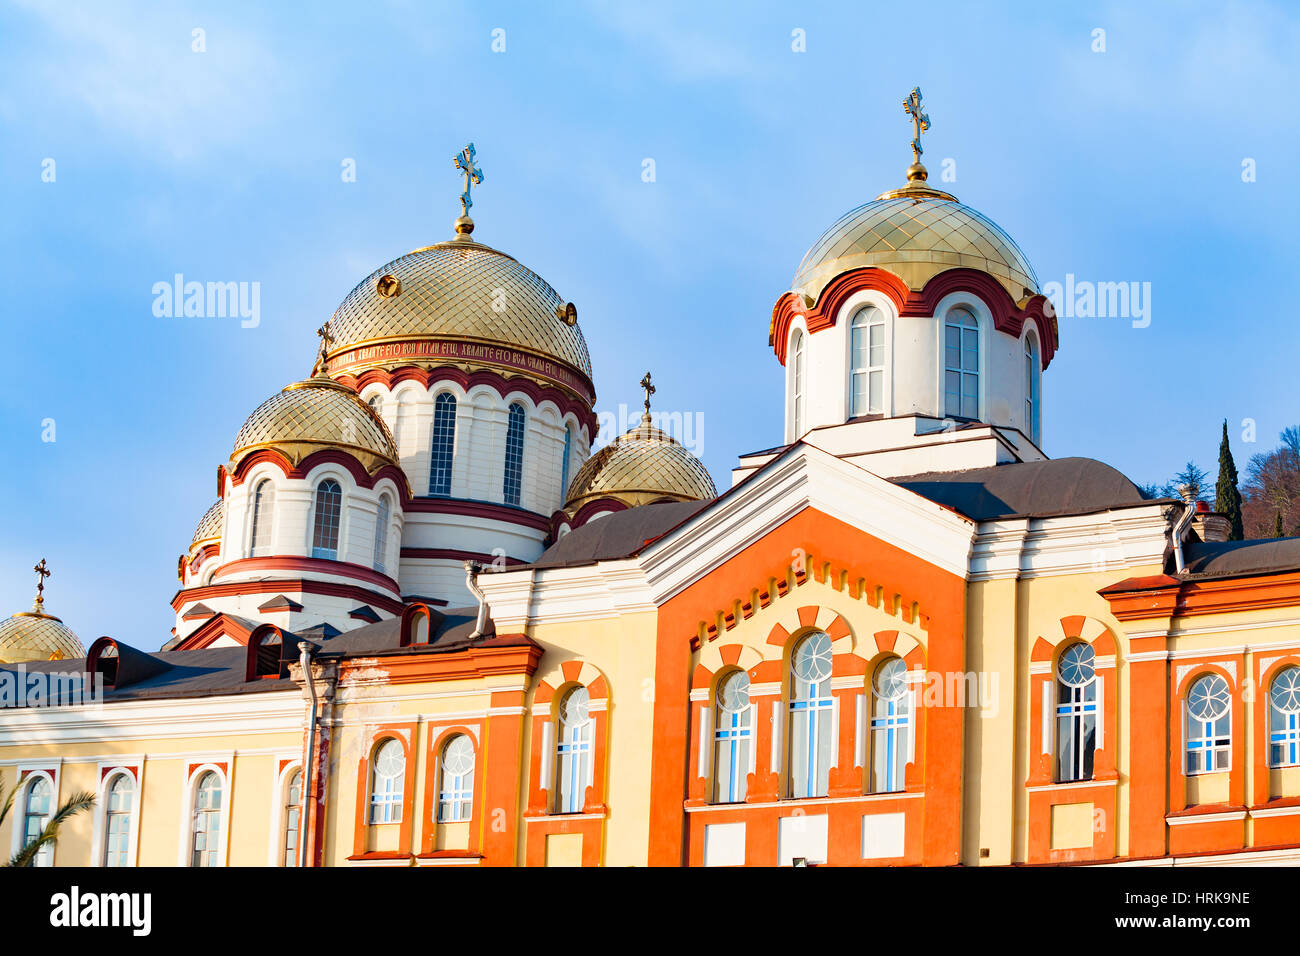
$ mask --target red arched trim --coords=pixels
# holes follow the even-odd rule
[[[996,330],[1020,337],[1025,321],[1033,321],[1037,327],[1043,369],[1048,366],[1058,346],[1057,324],[1048,300],[1041,294],[1031,296],[1021,309],[1002,285],[988,274],[969,268],[950,269],[931,278],[920,292],[910,291],[902,280],[891,272],[873,266],[842,273],[825,287],[818,302],[810,306],[799,293],[788,292],[781,296],[774,307],[769,333],[769,343],[781,364],[785,364],[790,325],[795,315],[803,314],[809,333],[834,326],[838,313],[849,297],[863,290],[879,291],[889,296],[902,316],[931,316],[944,296],[957,291],[968,291],[977,295],[991,311]]]
[[[608,497],[591,500],[583,504],[574,515],[570,523],[571,529],[576,529],[585,524],[598,514],[607,513],[614,513],[627,510],[629,506],[624,502],[615,498]]]
[[[427,646],[435,641],[438,629],[444,619],[444,615],[439,611],[423,603],[407,604],[402,614],[399,639],[399,646],[403,647],[414,646]],[[413,640],[415,624],[418,617],[423,617],[427,619],[427,630],[426,641],[421,644],[414,644]]]
[[[246,682],[264,678],[278,678],[280,660],[283,655],[283,645],[285,638],[283,631],[274,624],[262,623],[250,633],[246,646]],[[270,635],[278,638],[274,645],[276,647],[274,667],[259,666],[259,657],[262,644]]]
[[[120,655],[116,641],[109,636],[102,636],[93,642],[87,653],[86,664],[86,671],[90,676],[99,671],[100,659],[106,649],[111,648]],[[116,673],[114,668],[112,673],[104,673],[104,686],[109,687],[115,686]]]
[[[415,380],[428,389],[444,381],[456,382],[466,392],[479,385],[491,386],[503,399],[512,392],[521,392],[529,396],[536,406],[548,400],[558,407],[562,417],[572,413],[585,430],[589,441],[597,432],[597,420],[592,406],[556,387],[542,385],[522,377],[508,378],[492,371],[480,370],[468,373],[460,369],[444,367],[430,370],[407,366],[391,371],[379,368],[369,369],[357,377],[345,374],[337,376],[336,380],[351,387],[359,393],[366,387],[375,383],[384,384],[390,391],[399,383]]]
[[[284,570],[317,573],[349,578],[384,588],[400,596],[400,587],[394,579],[385,574],[355,563],[291,555],[270,556],[237,559],[223,565],[214,572],[212,581],[239,572],[261,570]]]
[[[328,463],[337,464],[347,469],[358,486],[371,489],[384,477],[390,478],[398,488],[404,502],[410,499],[411,493],[405,474],[392,464],[384,464],[371,476],[354,456],[340,449],[327,448],[311,453],[295,467],[282,452],[272,448],[263,448],[249,454],[240,459],[234,471],[230,476],[234,485],[241,485],[250,470],[258,463],[269,462],[278,467],[288,478],[303,479],[317,466]]]

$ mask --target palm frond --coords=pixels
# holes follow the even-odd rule
[[[75,814],[89,809],[95,804],[96,798],[94,794],[84,791],[78,791],[59,807],[46,824],[39,835],[20,850],[9,860],[8,867],[29,867],[33,865],[40,850],[47,845],[53,844],[56,840],[60,826]]]

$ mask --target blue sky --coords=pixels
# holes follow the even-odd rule
[[[216,473],[243,418],[266,397],[310,370],[317,328],[358,281],[400,253],[450,237],[459,186],[449,158],[472,139],[487,177],[475,196],[476,237],[514,255],[579,305],[602,410],[639,402],[638,379],[653,368],[659,408],[704,414],[703,459],[723,487],[738,454],[781,441],[782,374],[766,343],[770,312],[808,246],[843,212],[902,182],[911,131],[900,100],[920,84],[933,123],[924,157],[935,175],[944,158],[956,161],[950,190],[1015,236],[1043,280],[1151,282],[1151,326],[1136,330],[1128,319],[1061,319],[1061,349],[1045,377],[1044,448],[1054,457],[1085,455],[1111,462],[1139,482],[1165,480],[1190,456],[1213,472],[1221,419],[1229,420],[1239,467],[1300,418],[1293,396],[1299,332],[1288,286],[1300,248],[1295,163],[1300,144],[1293,52],[1300,47],[1300,12],[1284,4],[930,4],[921,18],[897,4],[320,3],[311,5],[15,3],[0,9],[0,270],[5,386],[0,392],[0,615],[29,606],[37,558],[50,560],[49,606],[88,642],[103,633],[149,649],[168,639],[177,558],[216,492]],[[262,322],[153,316],[151,286],[180,272],[191,280],[260,282]],[[1256,421],[1257,444],[1240,441],[1245,418]],[[1254,159],[1258,181],[1242,182],[1242,160]],[[491,51],[493,29],[505,29],[505,53]],[[356,160],[357,182],[339,176],[345,158]],[[642,182],[643,159],[655,159],[656,182]],[[792,30],[805,31],[806,53],[792,52]],[[195,28],[205,30],[206,53],[191,51]],[[42,182],[44,159],[55,160],[55,182]],[[42,441],[43,420],[55,420],[55,442]],[[1093,52],[1096,28],[1105,30],[1105,52]]]

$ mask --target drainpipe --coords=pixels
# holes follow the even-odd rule
[[[313,772],[316,761],[315,753],[318,716],[318,701],[311,666],[312,654],[318,648],[309,642],[301,641],[299,645],[299,663],[310,693],[310,714],[302,796],[303,808],[310,806],[308,799],[312,791]],[[309,815],[304,813],[301,817],[302,832],[299,843],[300,867],[307,867],[308,832],[307,827]],[[315,820],[315,813],[309,816],[314,826]]]
[[[477,576],[483,567],[478,562],[467,559],[464,563],[467,587],[478,601],[478,611],[474,631],[469,635],[468,640],[475,640],[483,636],[487,625],[488,612],[489,610],[483,590],[477,585]]]
[[[1182,485],[1177,489],[1184,500],[1185,506],[1183,512],[1174,523],[1171,529],[1171,541],[1173,548],[1177,573],[1183,573],[1185,566],[1182,539],[1187,529],[1196,515],[1196,489],[1189,485]]]

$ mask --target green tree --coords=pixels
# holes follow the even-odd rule
[[[1242,499],[1238,486],[1238,474],[1231,451],[1228,434],[1226,418],[1223,422],[1223,428],[1219,456],[1219,472],[1216,488],[1215,511],[1228,517],[1231,523],[1228,540],[1242,540],[1244,536],[1242,513]]]
[[[45,846],[53,846],[56,842],[60,826],[75,814],[91,808],[95,802],[95,796],[88,792],[80,791],[75,793],[52,814],[38,835],[28,842],[3,865],[11,867],[30,867],[34,865],[38,854]],[[19,788],[16,784],[6,795],[0,790],[3,800],[0,804],[0,828],[12,810]],[[16,820],[14,826],[19,826],[20,822]]]

